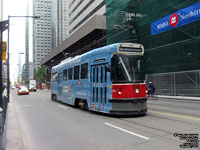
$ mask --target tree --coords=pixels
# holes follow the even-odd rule
[[[43,65],[44,66],[42,66],[37,70],[36,75],[37,81],[44,82],[45,80],[45,71],[47,67]]]

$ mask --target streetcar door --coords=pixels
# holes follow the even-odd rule
[[[101,111],[105,111],[107,108],[107,93],[108,95],[107,90],[107,64],[103,64],[105,65],[100,65],[99,68],[99,72],[100,70],[99,75],[100,73],[99,79],[100,77],[99,81],[100,83],[99,96],[99,109],[100,107]]]
[[[99,86],[98,81],[99,83],[98,79],[99,81],[99,73],[98,75],[99,71],[98,66],[92,66],[91,69],[91,82],[92,86],[90,87],[92,88],[91,92],[92,90],[91,95],[91,106],[92,110],[97,110],[98,108],[98,104],[99,98],[98,100],[99,90]]]
[[[92,85],[91,96],[91,104],[92,110],[104,111],[104,107],[107,102],[107,68],[106,70],[107,66],[105,63],[104,65],[100,65],[92,66],[91,71],[91,81]]]
[[[63,77],[63,73],[59,73],[58,76],[58,91],[57,100],[62,100],[62,83]]]

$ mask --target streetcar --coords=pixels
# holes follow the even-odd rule
[[[147,111],[147,101],[146,88],[145,77],[143,59],[144,53],[144,49],[143,45],[135,43],[117,43],[109,45],[103,47],[97,48],[81,55],[77,56],[73,58],[68,58],[52,68],[51,71],[51,96],[52,100],[57,101],[92,111],[95,111],[115,115],[126,115],[145,114]]]

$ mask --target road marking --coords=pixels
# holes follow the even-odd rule
[[[43,101],[48,101],[45,99],[40,99]]]
[[[61,105],[57,105],[57,106],[62,108],[67,109],[67,108]]]
[[[31,105],[23,105],[21,106],[28,107],[33,106]]]
[[[189,117],[185,116],[178,115],[165,113],[152,111],[147,111],[149,112],[157,114],[159,114],[163,115],[176,117],[181,118],[187,119],[196,120],[200,121],[200,119],[198,118]]]
[[[113,125],[108,123],[104,123],[107,125],[120,130],[128,133],[139,137],[144,139],[149,140],[150,138],[137,134],[132,132],[119,127]]]

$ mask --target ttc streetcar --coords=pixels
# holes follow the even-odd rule
[[[124,115],[145,114],[147,111],[147,98],[146,91],[145,76],[143,68],[143,64],[144,48],[141,44],[131,43],[117,43],[92,50],[84,54],[77,56],[73,58],[68,58],[52,68],[51,73],[51,94],[52,100],[59,101],[71,105],[79,107],[92,111],[102,112],[104,113],[116,115]]]

